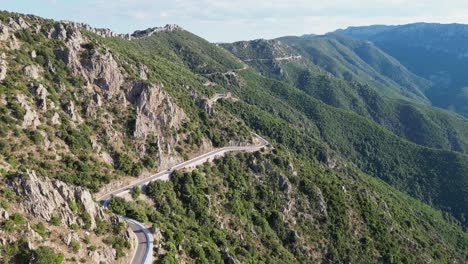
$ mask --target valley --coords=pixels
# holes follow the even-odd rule
[[[312,35],[214,44],[176,25],[154,27],[129,34],[119,34],[80,23],[61,21],[2,11],[0,17],[0,258],[4,263],[32,262],[42,258],[47,263],[457,263],[467,262],[468,160],[468,121],[463,111],[466,100],[458,93],[462,81],[446,86],[444,103],[433,99],[441,91],[440,78],[421,71],[388,44],[390,31],[398,39],[405,34],[396,27],[350,29],[323,35]],[[422,53],[435,60],[427,49]],[[443,44],[432,42],[434,49]]]

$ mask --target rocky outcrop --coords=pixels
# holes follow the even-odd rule
[[[38,105],[41,110],[45,112],[46,110],[47,112],[47,97],[49,93],[48,92],[46,88],[41,84],[40,84],[36,87],[34,87],[34,92],[36,96]]]
[[[20,45],[14,34],[15,30],[4,24],[0,21],[0,41],[6,44],[6,48],[7,47],[10,49],[15,50],[20,48]],[[4,46],[2,45],[0,45],[0,46]]]
[[[75,107],[73,102],[69,102],[69,103],[65,105],[65,107],[64,111],[69,115],[71,120],[75,122],[75,121],[79,121],[79,118],[75,111]]]
[[[183,110],[173,103],[171,97],[163,90],[161,86],[139,82],[133,82],[127,94],[128,101],[132,103],[136,110],[136,121],[134,135],[136,138],[146,139],[150,133],[162,136],[172,129],[178,129],[183,122],[187,117]]]
[[[26,76],[35,80],[39,79],[40,77],[40,72],[39,68],[34,65],[28,65],[23,68],[23,72]]]
[[[89,47],[86,49],[81,46],[88,43],[87,38],[83,37],[80,31],[70,29],[61,24],[59,26],[55,27],[52,33],[49,33],[52,38],[62,39],[66,41],[65,48],[61,50],[56,50],[56,56],[67,64],[72,70],[75,75],[81,76],[86,80],[88,84],[93,84],[103,89],[108,96],[115,96],[119,94],[120,88],[124,82],[124,77],[117,62],[110,51],[106,49],[102,51]]]
[[[60,119],[60,115],[56,112],[55,112],[51,119],[52,123],[56,125],[60,125],[61,123]]]
[[[109,95],[114,96],[118,94],[121,87],[124,81],[124,77],[120,71],[120,68],[110,52],[106,51],[106,52],[102,54],[95,50],[90,58],[83,58],[81,62],[83,66],[82,71],[83,69],[82,75],[91,83],[93,83],[105,91]]]
[[[318,208],[320,212],[323,216],[327,217],[328,213],[327,212],[327,206],[325,201],[321,189],[316,186],[314,186],[314,191],[315,197],[317,204]]]
[[[139,64],[138,68],[138,72],[139,76],[142,80],[147,80],[148,78],[148,76],[149,70],[147,66],[143,64]]]
[[[149,28],[145,30],[138,30],[131,34],[131,38],[144,38],[152,36],[154,34],[162,32],[168,32],[179,31],[183,30],[180,26],[172,24],[169,24],[163,27],[157,27]]]
[[[10,38],[9,28],[0,21],[0,41],[4,41],[8,40],[9,36]]]
[[[7,66],[6,56],[5,53],[2,53],[0,56],[0,81],[4,80],[6,77],[8,67]]]
[[[80,214],[86,212],[91,216],[90,228],[93,229],[96,227],[96,218],[107,219],[101,208],[94,201],[89,191],[82,187],[78,187],[70,186],[61,181],[42,177],[38,177],[34,171],[28,172],[8,183],[11,187],[19,196],[23,197],[23,201],[20,206],[22,210],[36,218],[42,219],[49,222],[53,216],[59,217],[62,221],[62,223],[67,225],[76,224],[83,226],[85,225],[84,221],[81,219]],[[76,203],[81,212],[75,212],[68,206],[72,203]]]
[[[37,112],[32,108],[30,103],[27,97],[23,94],[17,94],[16,99],[22,108],[25,110],[25,114],[23,118],[22,127],[25,128],[32,128],[34,129],[41,124]]]
[[[28,28],[31,26],[21,17],[19,16],[17,17],[12,17],[8,18],[7,22],[9,27],[13,29],[15,31]]]

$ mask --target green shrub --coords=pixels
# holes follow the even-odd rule
[[[44,237],[48,236],[47,235],[47,229],[46,231],[45,227],[43,223],[40,223],[32,225],[32,229],[41,236]]]
[[[130,192],[131,195],[134,200],[135,198],[135,200],[140,196],[141,192],[141,188],[138,186],[133,186]]]
[[[61,253],[55,253],[53,249],[45,246],[41,246],[33,252],[33,256],[34,262],[32,263],[39,264],[60,264],[62,263],[64,259],[64,255]]]
[[[50,223],[55,226],[60,226],[62,224],[61,220],[57,215],[56,217],[55,215],[51,217]]]
[[[72,241],[71,241],[69,246],[75,253],[78,252],[81,247],[81,245],[79,241],[74,241],[76,240]]]

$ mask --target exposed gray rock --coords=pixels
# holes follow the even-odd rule
[[[30,103],[27,98],[24,94],[17,94],[16,99],[20,105],[25,111],[25,116],[24,114],[22,126],[24,128],[32,128],[34,129],[41,124],[41,123],[38,116],[36,111],[31,108]]]
[[[9,27],[10,26],[3,24],[0,20],[0,41],[5,41],[11,50],[16,50],[20,48],[20,45],[14,34],[14,30]]]
[[[160,86],[139,82],[133,82],[127,96],[128,101],[132,103],[136,109],[137,115],[134,136],[138,138],[146,139],[149,134],[164,135],[164,131],[167,131],[172,128],[177,129],[187,118],[186,114],[177,105],[173,103],[171,98]]]
[[[50,39],[53,38],[62,40],[66,40],[67,36],[67,31],[62,23],[58,23],[56,24],[46,32],[46,36]]]
[[[102,100],[100,95],[96,93],[93,95],[93,99],[94,101],[97,105],[97,106],[101,107],[102,105]]]
[[[7,105],[6,96],[3,94],[1,94],[0,97],[0,105]]]
[[[23,68],[23,71],[26,76],[31,78],[35,80],[39,79],[40,75],[39,72],[40,72],[39,68],[34,65],[28,65]]]
[[[163,27],[157,27],[149,28],[145,30],[138,30],[131,34],[131,38],[144,38],[149,37],[156,33],[165,32],[179,31],[183,30],[180,26],[172,24],[169,24]]]
[[[16,193],[24,199],[21,205],[21,209],[34,217],[42,219],[49,222],[53,216],[57,216],[68,226],[75,223],[79,225],[85,225],[78,214],[72,211],[69,207],[70,202],[74,202],[91,216],[91,229],[96,228],[96,218],[108,219],[101,209],[94,201],[89,191],[82,187],[78,187],[70,186],[63,182],[53,179],[36,176],[35,171],[28,172],[12,180],[9,184]]]
[[[5,53],[2,53],[0,57],[0,81],[4,80],[6,77],[8,67],[7,66],[6,56]]]
[[[53,124],[59,125],[61,124],[60,119],[60,117],[58,113],[56,112],[55,112],[51,120]]]
[[[9,27],[5,25],[0,21],[0,41],[5,41],[9,39],[10,37],[10,32]]]
[[[320,189],[316,186],[314,186],[314,190],[315,198],[316,199],[319,210],[326,218],[327,215],[327,206],[322,193]]]
[[[140,63],[138,67],[139,73],[140,78],[143,80],[147,80],[148,78],[149,69],[148,68],[146,65]]]
[[[124,81],[124,78],[121,72],[118,64],[109,50],[100,51],[96,49],[86,51],[87,55],[83,55],[84,49],[80,46],[88,42],[88,41],[79,31],[73,30],[68,38],[64,49],[56,51],[56,56],[67,64],[72,70],[74,74],[81,76],[86,79],[88,83],[96,85],[105,91],[107,96],[115,96],[120,93],[120,88]]]
[[[49,93],[48,92],[46,88],[41,84],[38,85],[38,86],[34,88],[36,97],[37,97],[38,105],[42,111],[47,111],[47,97]]]
[[[9,214],[8,211],[4,210],[6,209],[0,208],[0,219],[4,220],[9,218]]]
[[[120,88],[124,81],[124,78],[120,71],[120,68],[110,52],[102,54],[96,51],[95,52],[91,59],[82,61],[83,63],[84,76],[88,78],[90,82],[95,84],[102,89],[109,95],[115,95],[119,92]]]
[[[75,241],[79,241],[80,240],[79,235],[72,231],[70,232],[62,238],[62,240],[68,247],[71,243],[71,242]]]
[[[72,121],[77,121],[79,120],[77,114],[75,112],[75,107],[73,102],[69,102],[69,103],[65,105],[65,109],[64,110],[70,117]]]
[[[22,17],[11,17],[9,18],[8,18],[7,22],[10,28],[11,28],[15,31],[28,28],[31,26],[26,22],[24,20]]]
[[[47,68],[50,72],[54,74],[56,73],[56,69],[55,68],[50,60],[48,60],[47,64]]]
[[[38,56],[37,55],[35,50],[32,50],[30,54],[32,56],[30,57],[34,59]]]
[[[116,253],[115,249],[110,250],[112,251],[88,251],[88,255],[94,263],[111,263],[116,261],[114,261],[116,254]]]

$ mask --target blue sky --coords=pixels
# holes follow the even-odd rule
[[[171,0],[167,1],[155,0],[12,0],[1,0],[0,9],[4,10],[37,15],[58,20],[62,19],[88,23],[93,26],[109,28],[120,33],[128,33],[140,29],[168,24],[177,24],[194,33],[214,42],[225,42],[261,38],[272,38],[287,35],[298,35],[312,33],[320,34],[349,26],[377,24],[402,24],[414,22],[468,23],[468,1],[464,0],[327,0],[198,0]]]

